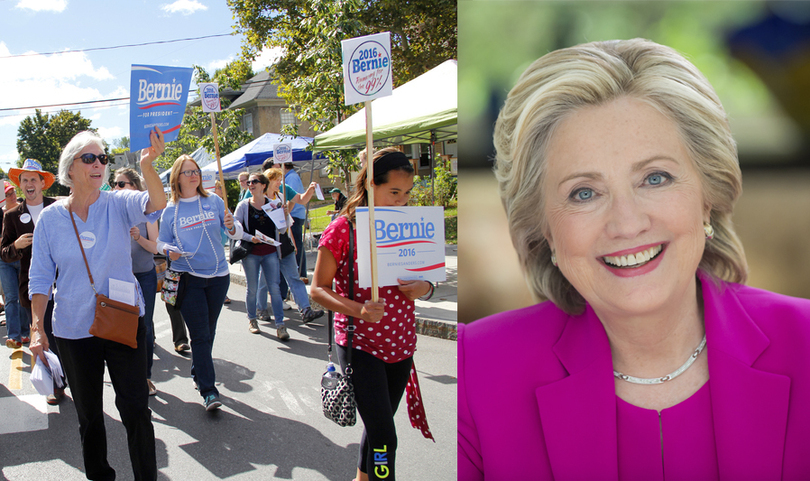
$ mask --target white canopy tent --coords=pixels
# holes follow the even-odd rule
[[[393,90],[393,95],[373,100],[372,105],[372,118],[375,146],[380,147],[392,145],[439,142],[457,138],[457,60],[448,60],[433,69]],[[361,109],[330,130],[315,137],[314,151],[348,149],[361,149],[365,147],[365,109]]]

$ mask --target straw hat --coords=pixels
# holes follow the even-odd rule
[[[44,189],[48,189],[55,181],[55,176],[51,173],[42,170],[40,162],[34,159],[26,159],[22,167],[23,168],[10,168],[8,173],[9,177],[13,183],[20,187],[20,183],[19,176],[24,172],[35,172],[39,174],[43,177],[45,185],[44,184]]]

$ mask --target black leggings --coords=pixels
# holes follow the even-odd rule
[[[409,378],[412,364],[412,357],[395,363],[387,363],[365,352],[353,348],[351,361],[353,372],[352,377],[359,414],[364,424],[364,428],[358,458],[358,467],[360,471],[368,474],[370,480],[383,479],[387,481],[395,481],[395,462],[397,439],[394,416],[402,397]],[[347,348],[338,345],[338,354],[341,365],[345,371]]]

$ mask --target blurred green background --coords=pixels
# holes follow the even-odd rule
[[[727,111],[743,169],[744,192],[735,212],[735,224],[745,246],[751,271],[748,284],[795,296],[810,297],[810,258],[806,246],[810,237],[810,143],[807,135],[810,130],[810,2],[692,1],[660,2],[565,2],[459,0],[459,272],[459,321],[466,322],[500,311],[533,303],[520,273],[492,173],[492,130],[499,110],[516,79],[530,63],[551,50],[591,41],[642,37],[673,47],[695,64],[711,82]]]

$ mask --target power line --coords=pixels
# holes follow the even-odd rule
[[[8,108],[0,108],[0,111],[25,110],[30,109],[36,109],[67,106],[80,105],[99,103],[117,101],[125,100],[129,100],[131,97],[124,97],[122,98],[105,99],[99,100],[78,102],[58,104],[43,105],[37,106],[20,107]]]
[[[80,112],[83,110],[93,110],[110,108],[119,107],[129,106],[129,102],[127,101],[125,102],[117,103],[113,103],[106,105],[91,106],[82,108],[64,108],[48,110],[42,110],[42,114],[51,114],[56,113],[62,110],[73,112]],[[8,113],[0,113],[0,118],[16,117],[22,114]]]
[[[123,97],[121,98],[117,98],[89,101],[44,105],[34,106],[18,107],[0,108],[0,112],[9,111],[20,110],[37,109],[68,106],[81,105],[109,102],[127,100],[131,97]],[[245,82],[243,85],[261,84],[269,84],[273,79],[266,79],[265,80]]]
[[[231,36],[234,34],[216,34],[206,36],[186,38],[169,40],[149,42],[105,47],[99,47],[83,49],[68,50],[56,52],[38,53],[30,53],[4,56],[0,56],[0,59],[6,59],[24,57],[40,56],[70,53],[96,51],[118,49],[151,45],[172,43],[197,40],[227,36]]]

